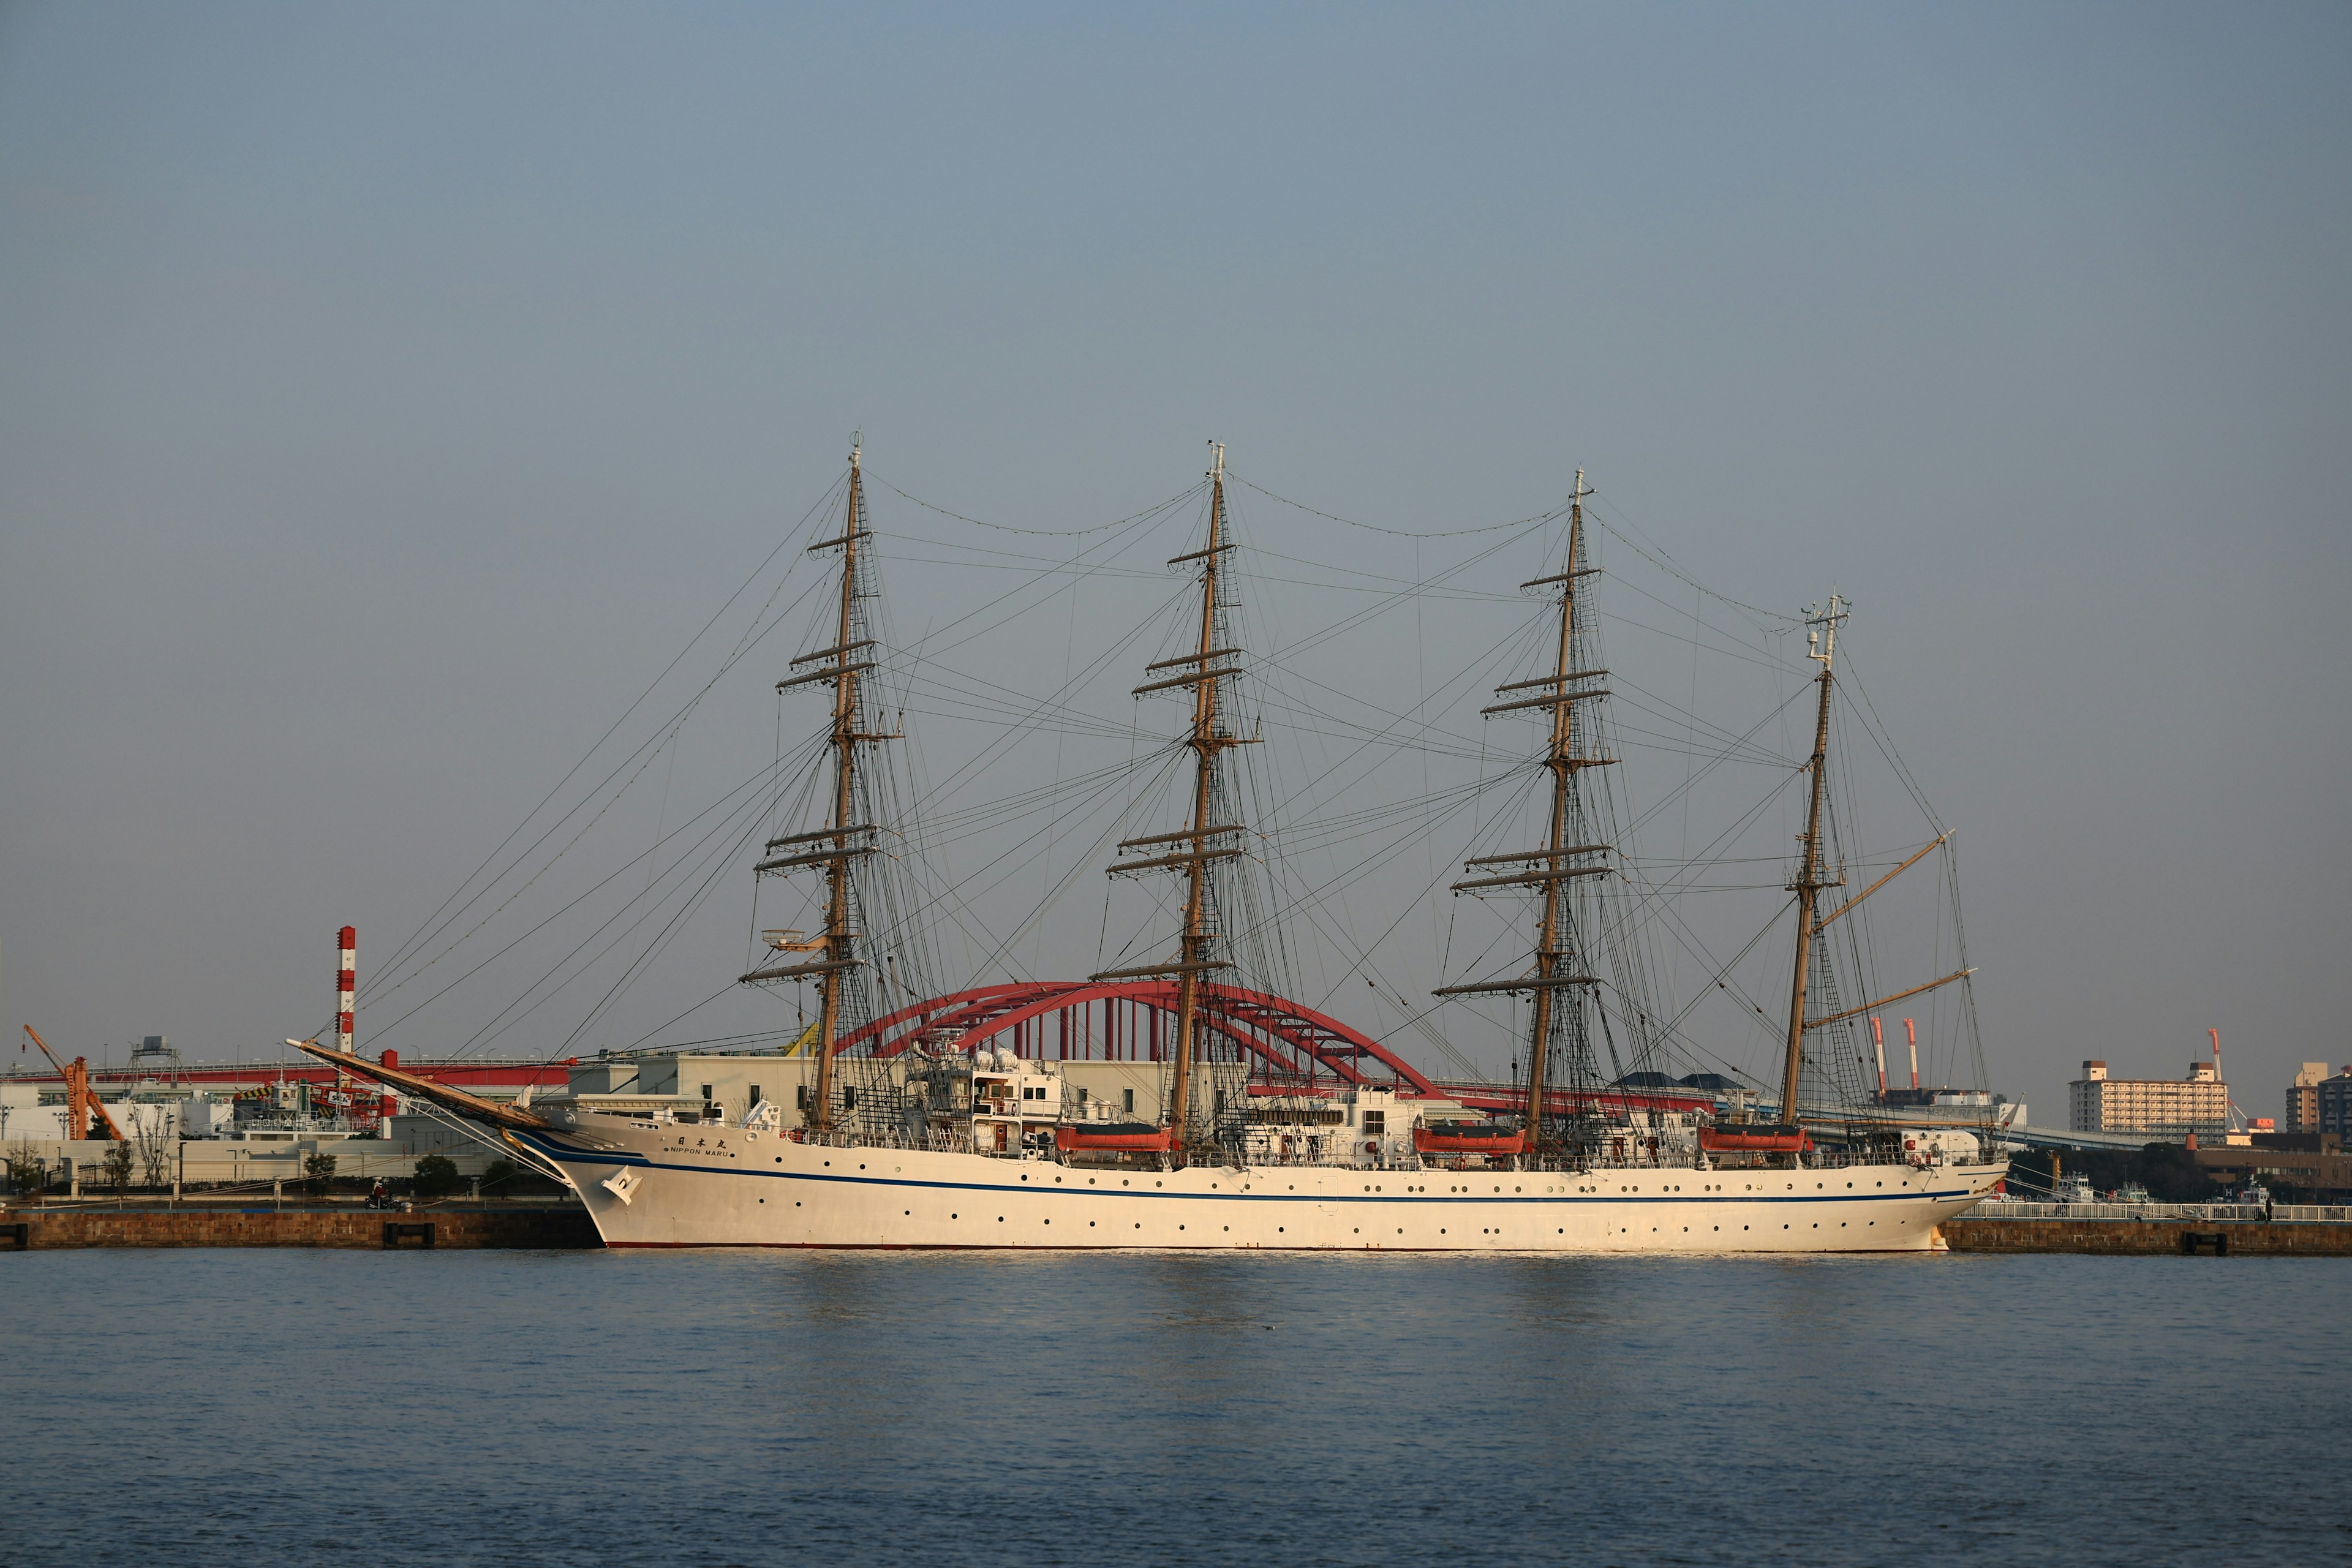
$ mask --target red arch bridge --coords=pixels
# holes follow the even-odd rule
[[[1035,982],[978,987],[918,1002],[875,1020],[840,1038],[837,1053],[889,1058],[919,1045],[952,1043],[960,1048],[1010,1047],[1018,1056],[1038,1059],[1160,1061],[1173,1050],[1180,987],[1173,978],[1119,982]],[[1195,991],[1196,1019],[1209,1060],[1247,1065],[1253,1093],[1328,1094],[1352,1085],[1375,1084],[1411,1096],[1454,1099],[1469,1108],[1497,1112],[1518,1108],[1520,1094],[1506,1084],[1434,1080],[1366,1035],[1330,1016],[1273,994],[1226,985],[1201,984]],[[1706,1109],[1712,1096],[1629,1091],[1607,1097],[1612,1106],[1668,1110]],[[1568,1110],[1572,1098],[1564,1092],[1554,1097],[1556,1110]]]

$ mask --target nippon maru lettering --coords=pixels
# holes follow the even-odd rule
[[[822,879],[823,931],[766,932],[773,962],[740,976],[751,986],[814,985],[818,1014],[770,1075],[795,1079],[792,1105],[769,1096],[735,1113],[712,1101],[620,1106],[583,1094],[537,1106],[499,1105],[314,1046],[304,1049],[466,1116],[576,1190],[609,1246],[1767,1253],[1933,1250],[1938,1224],[1988,1195],[2004,1173],[1989,1124],[1923,1130],[1869,1091],[1857,1024],[1887,1002],[1968,983],[1969,965],[1854,1007],[1840,1001],[1830,939],[1853,931],[1865,900],[1950,837],[1946,832],[1851,898],[1832,825],[1830,748],[1842,598],[1811,614],[1811,747],[1791,772],[1807,792],[1785,927],[1794,933],[1777,1095],[1658,1071],[1675,1045],[1624,936],[1655,898],[1629,898],[1617,801],[1592,778],[1613,763],[1581,473],[1561,513],[1559,569],[1522,584],[1545,603],[1543,671],[1502,684],[1484,715],[1537,719],[1535,847],[1465,855],[1456,893],[1525,900],[1528,918],[1515,968],[1439,987],[1439,1003],[1515,997],[1525,1068],[1507,1083],[1437,1079],[1338,1018],[1245,983],[1233,939],[1248,829],[1228,769],[1244,735],[1232,697],[1245,670],[1234,624],[1223,448],[1203,481],[1203,547],[1171,562],[1198,571],[1187,650],[1150,665],[1137,693],[1181,696],[1190,710],[1187,805],[1181,826],[1121,840],[1112,876],[1169,876],[1178,923],[1170,957],[1064,983],[1004,984],[917,999],[898,984],[883,933],[890,899],[868,887],[897,794],[873,786],[876,750],[892,741],[868,679],[881,662],[860,454],[852,451],[842,529],[811,549],[841,552],[824,641],[777,686],[829,694],[830,722],[814,763],[824,819],[768,839],[756,876]]]

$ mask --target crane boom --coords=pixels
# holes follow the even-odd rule
[[[94,1126],[103,1126],[108,1140],[124,1142],[124,1135],[103,1106],[99,1095],[89,1089],[86,1058],[79,1057],[69,1065],[61,1062],[30,1025],[24,1025],[24,1032],[67,1080],[69,1130],[77,1140],[91,1133]]]

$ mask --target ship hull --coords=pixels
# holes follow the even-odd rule
[[[1203,1166],[1160,1172],[883,1147],[824,1147],[739,1128],[634,1124],[520,1135],[574,1183],[607,1247],[1118,1250],[1121,1249],[1727,1254],[1934,1251],[1942,1246],[1936,1226],[1979,1201],[2005,1172],[2005,1165],[1883,1165],[1793,1170],[1613,1169],[1589,1173]]]

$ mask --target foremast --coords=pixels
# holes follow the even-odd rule
[[[1499,686],[1495,694],[1509,700],[1481,710],[1485,715],[1548,709],[1549,738],[1542,762],[1552,781],[1549,829],[1543,849],[1475,858],[1465,862],[1465,872],[1489,868],[1515,868],[1455,882],[1455,892],[1533,888],[1539,891],[1534,974],[1442,988],[1437,995],[1532,991],[1533,1017],[1523,1110],[1526,1157],[1532,1163],[1541,1160],[1553,1039],[1564,1024],[1582,1016],[1579,990],[1599,984],[1566,899],[1567,886],[1578,878],[1605,876],[1611,845],[1576,842],[1591,816],[1583,809],[1580,783],[1581,770],[1614,760],[1586,753],[1594,726],[1575,721],[1576,703],[1604,698],[1608,692],[1581,684],[1608,672],[1575,668],[1580,640],[1576,599],[1579,582],[1599,570],[1587,563],[1582,527],[1583,470],[1578,469],[1570,507],[1565,570],[1522,584],[1522,588],[1558,588],[1559,626],[1554,668],[1550,676]],[[1539,695],[1509,697],[1531,689]]]
[[[830,742],[833,767],[831,822],[827,828],[771,839],[765,847],[772,857],[755,867],[761,876],[807,868],[822,869],[826,880],[825,925],[817,942],[780,944],[779,951],[818,951],[822,957],[764,967],[740,977],[743,983],[815,979],[821,987],[820,1013],[814,1043],[817,1079],[803,1114],[804,1131],[820,1138],[835,1131],[835,1065],[854,972],[858,965],[854,867],[875,851],[873,825],[859,822],[859,745],[896,737],[877,732],[866,722],[861,677],[875,668],[861,583],[861,547],[869,538],[862,484],[861,441],[853,438],[844,532],[808,547],[811,552],[838,548],[842,554],[834,646],[794,658],[792,665],[816,667],[777,682],[777,691],[831,683],[833,700]]]
[[[1213,863],[1240,856],[1241,822],[1214,820],[1228,813],[1231,794],[1221,786],[1223,752],[1246,741],[1229,732],[1220,700],[1222,684],[1240,673],[1238,647],[1219,646],[1222,555],[1231,549],[1224,507],[1223,445],[1213,441],[1207,547],[1170,560],[1170,565],[1200,561],[1200,605],[1194,652],[1150,664],[1146,672],[1181,671],[1134,688],[1135,696],[1190,688],[1194,710],[1185,743],[1194,761],[1188,826],[1181,831],[1123,840],[1118,849],[1169,849],[1146,859],[1117,862],[1106,869],[1114,877],[1157,869],[1181,873],[1186,883],[1180,954],[1174,962],[1097,973],[1094,981],[1173,977],[1177,990],[1177,1013],[1171,1079],[1163,1123],[1173,1150],[1181,1153],[1199,1141],[1192,1068],[1201,1036],[1201,1000],[1207,975],[1231,964],[1218,954],[1218,914],[1210,873]]]
[[[1840,883],[1824,873],[1822,851],[1822,817],[1826,795],[1826,758],[1834,674],[1833,664],[1836,634],[1847,614],[1843,597],[1833,593],[1824,612],[1809,616],[1809,658],[1820,663],[1816,733],[1807,770],[1810,781],[1808,811],[1799,875],[1790,890],[1795,893],[1798,922],[1780,1103],[1780,1121],[1792,1128],[1798,1126],[1798,1098],[1802,1062],[1802,1042],[1809,1026],[1805,1015],[1813,945],[1823,923],[1819,917],[1818,893]]]

